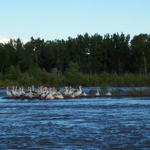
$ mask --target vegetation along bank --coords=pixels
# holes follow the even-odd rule
[[[53,86],[63,86],[67,85],[76,86],[80,85],[87,86],[150,86],[150,35],[146,34],[141,34],[134,36],[131,40],[130,35],[120,34],[112,34],[114,35],[107,34],[103,36],[99,35],[100,34],[88,35],[87,33],[84,35],[79,35],[75,38],[70,37],[66,40],[45,41],[39,38],[37,39],[31,38],[27,43],[23,43],[20,39],[12,40],[8,43],[0,44],[0,87],[4,87],[14,85],[19,85],[23,86],[34,85],[38,86],[42,85]]]

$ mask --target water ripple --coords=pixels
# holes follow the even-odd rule
[[[97,98],[93,99],[72,100],[41,101],[37,100],[33,101],[28,101],[8,100],[0,99],[0,149],[34,149],[38,150],[43,149],[49,150],[50,149],[86,149],[93,150],[91,149],[114,150],[123,149],[134,150],[141,149],[146,150],[150,149],[150,101],[147,99],[132,98],[116,99],[106,98],[108,99],[100,99]]]

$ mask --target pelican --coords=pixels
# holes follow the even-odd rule
[[[33,98],[33,94],[31,90],[30,91],[28,95],[28,96],[31,100]]]
[[[57,90],[55,87],[51,88],[41,86],[37,89],[32,85],[30,88],[29,86],[27,90],[26,90],[22,87],[13,86],[11,91],[10,91],[8,86],[6,92],[7,96],[11,97],[15,97],[20,98],[18,97],[23,96],[25,98],[31,98],[29,99],[38,98],[50,100],[55,99],[64,99],[65,95],[67,97],[73,98],[81,96],[87,96],[87,93],[82,91],[82,87],[80,85],[78,89],[72,88],[71,86],[69,87],[65,87],[65,88],[64,92],[63,90]],[[111,96],[111,94],[107,94],[109,93],[106,94]]]
[[[54,98],[52,94],[50,93],[47,94],[49,95],[46,95],[45,99],[48,100],[53,100]]]
[[[44,90],[43,93],[41,95],[41,99],[44,99],[46,96],[47,94]]]
[[[96,96],[100,96],[99,90],[97,90],[97,92],[95,94]]]
[[[54,96],[55,98],[60,99],[64,99],[64,97],[61,92],[57,92]]]
[[[11,94],[12,92],[12,96],[17,96],[17,92],[15,87],[13,85],[12,89]]]
[[[79,88],[76,92],[74,92],[75,97],[77,97],[81,95],[82,93],[82,87],[80,85]]]
[[[112,93],[110,92],[108,92],[104,95],[108,96],[112,96]]]
[[[68,94],[69,92],[69,91],[68,87],[65,87],[64,95],[70,95]]]
[[[87,96],[87,93],[83,92],[82,95],[83,96]]]
[[[24,96],[25,96],[25,92],[23,86],[21,89],[21,95]]]
[[[11,97],[12,95],[12,94],[9,90],[7,86],[7,91],[6,92],[7,96]]]
[[[75,98],[75,94],[73,93],[69,96],[71,96],[71,98]]]

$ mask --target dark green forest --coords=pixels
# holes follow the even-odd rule
[[[98,34],[90,35],[87,33],[83,35],[79,35],[75,38],[68,37],[68,40],[61,40],[45,41],[39,38],[35,40],[32,36],[30,40],[24,44],[20,39],[12,40],[8,43],[0,44],[0,85],[1,87],[9,85],[23,85],[25,86],[34,84],[35,85],[62,86],[67,85],[71,85],[75,86],[79,85],[88,86],[149,86],[150,84],[150,34],[141,34],[134,36],[131,40],[130,35],[120,34],[117,33],[112,35],[108,34],[102,36]]]

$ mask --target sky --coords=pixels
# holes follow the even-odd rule
[[[19,38],[24,41],[28,41],[32,35],[35,39],[39,37],[46,40],[62,39],[66,39],[70,36],[75,37],[79,34],[89,33],[91,35],[98,33],[102,35],[109,33],[111,34],[116,33],[122,33],[129,34],[132,36],[142,33],[150,33],[150,0],[1,0],[0,5],[0,41],[6,41],[10,38]]]

